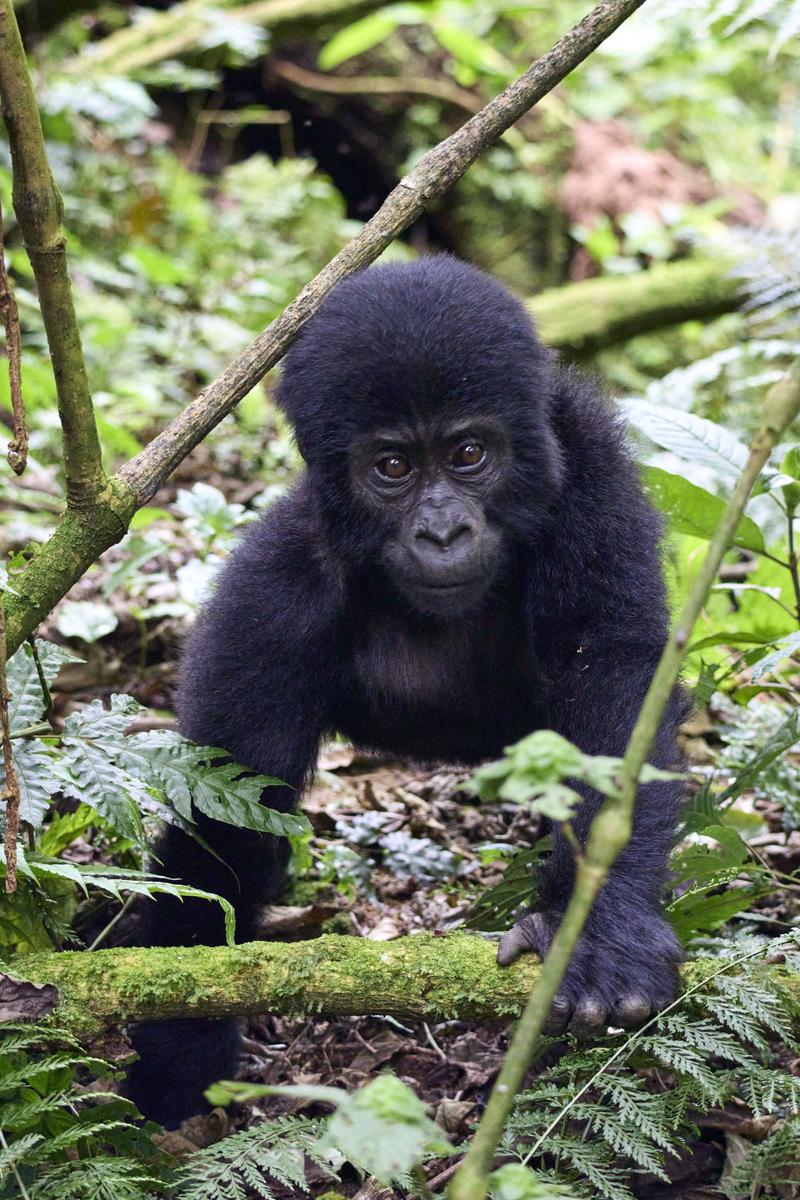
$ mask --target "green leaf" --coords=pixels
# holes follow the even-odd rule
[[[53,757],[49,751],[41,742],[31,740],[15,743],[13,751],[14,764],[20,788],[20,819],[35,827],[40,826],[49,808],[51,799],[62,787],[62,781],[55,768]],[[5,773],[0,764],[0,780],[4,781]]]
[[[436,21],[432,27],[434,35],[442,47],[458,61],[480,74],[490,73],[508,77],[513,73],[513,65],[488,42],[483,40],[468,29],[462,26]]]
[[[534,905],[537,891],[535,870],[552,846],[552,839],[549,835],[538,840],[533,847],[519,851],[510,859],[499,883],[485,891],[474,904],[465,922],[468,928],[484,931],[504,931],[512,926],[519,911],[524,907]]]
[[[346,61],[363,53],[387,39],[401,23],[399,16],[392,15],[391,9],[370,14],[348,25],[336,33],[322,48],[318,57],[318,64],[321,69],[329,71]]]
[[[690,645],[688,653],[695,653],[701,650],[721,645],[725,646],[750,645],[760,646],[775,645],[776,638],[765,638],[760,635],[749,633],[745,631],[727,630],[718,632],[698,640]]]
[[[226,764],[207,771],[196,779],[192,788],[192,799],[195,806],[206,815],[229,824],[279,836],[296,836],[310,831],[310,824],[304,815],[280,812],[262,805],[260,799],[265,786],[277,786],[280,781],[265,777],[241,774],[243,768],[237,764]]]
[[[489,1175],[490,1194],[493,1200],[557,1200],[562,1197],[566,1200],[575,1195],[573,1190],[559,1184],[541,1178],[537,1173],[520,1163],[509,1163]]]
[[[758,886],[752,885],[733,889],[715,894],[709,894],[709,887],[702,887],[688,891],[667,907],[666,915],[677,936],[684,941],[693,934],[713,931],[726,923],[733,916],[748,909],[761,897],[770,895],[774,889],[769,885]]]
[[[261,796],[265,789],[286,786],[281,780],[248,772],[243,766],[230,762],[230,756],[222,749],[197,745],[173,731],[151,731],[126,738],[116,754],[117,760],[126,770],[135,772],[161,790],[166,801],[187,821],[193,821],[192,804],[206,815],[223,822],[279,836],[296,836],[310,831],[310,823],[302,814],[280,812],[261,803]]]
[[[644,467],[643,474],[648,494],[653,504],[666,515],[673,529],[680,533],[687,534],[711,541],[725,510],[725,503],[721,498],[690,482],[683,477],[653,466]],[[733,539],[736,546],[763,554],[765,547],[762,534],[755,522],[743,515],[737,526]]]
[[[379,1076],[352,1095],[347,1096],[330,1118],[321,1146],[339,1152],[352,1163],[387,1185],[406,1178],[414,1167],[420,1164],[427,1154],[448,1155],[453,1153],[453,1148],[441,1129],[428,1117],[426,1107],[408,1086],[395,1076],[387,1074]]]
[[[723,427],[693,413],[658,405],[638,398],[620,401],[620,408],[628,422],[638,429],[659,446],[679,455],[687,460],[711,468],[728,480],[737,479],[748,459],[747,447]]]
[[[146,787],[119,768],[109,755],[107,748],[89,741],[65,737],[62,741],[63,759],[58,765],[64,793],[91,807],[124,837],[131,839],[141,846],[145,842],[140,809],[148,798]]]
[[[754,785],[760,774],[774,761],[793,748],[800,738],[800,714],[796,710],[775,732],[763,745],[756,755],[751,759],[733,781],[718,798],[717,804],[729,803]]]
[[[118,626],[118,618],[109,605],[93,601],[81,601],[79,602],[66,602],[60,606],[56,620],[56,627],[63,636],[69,638],[79,638],[86,642],[93,643],[113,631]]]
[[[795,632],[782,639],[777,643],[777,647],[774,651],[758,661],[752,668],[751,678],[754,683],[766,675],[770,674],[780,663],[800,650],[800,632]]]
[[[32,649],[26,642],[12,657],[7,664],[7,684],[12,697],[8,707],[10,726],[12,735],[39,723],[45,711],[46,705]],[[36,646],[45,679],[48,685],[52,683],[62,665],[69,662],[83,661],[80,657],[53,643],[37,640]]]
[[[672,856],[670,863],[670,871],[677,885],[688,881],[694,884],[704,884],[712,880],[720,880],[722,876],[730,876],[748,857],[747,847],[738,832],[732,827],[713,823],[700,830],[700,835],[716,842],[715,847],[697,843],[692,843]]]

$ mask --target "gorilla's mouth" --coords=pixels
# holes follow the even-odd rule
[[[474,588],[484,582],[478,577],[473,577],[466,579],[457,581],[437,582],[420,582],[416,585],[418,590],[435,594],[441,594],[456,593]]]

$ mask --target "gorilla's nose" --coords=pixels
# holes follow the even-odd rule
[[[438,513],[428,517],[421,522],[415,531],[415,537],[421,541],[428,542],[442,549],[448,549],[460,540],[472,534],[474,528],[467,519],[460,515],[455,517],[451,514]]]

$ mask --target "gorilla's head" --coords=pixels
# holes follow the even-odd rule
[[[557,495],[561,471],[560,452],[548,418],[553,376],[552,356],[538,341],[525,308],[489,276],[444,256],[368,269],[340,283],[309,322],[287,358],[277,398],[290,419],[335,542],[349,560],[377,571],[420,612],[441,617],[457,617],[476,605],[497,577],[515,540],[531,540]]]

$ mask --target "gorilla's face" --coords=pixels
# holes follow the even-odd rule
[[[380,563],[394,586],[419,613],[450,619],[465,614],[480,601],[498,574],[504,551],[502,532],[491,520],[492,502],[502,490],[510,468],[510,446],[502,428],[484,420],[443,422],[416,427],[376,430],[355,445],[351,466],[351,483],[360,501],[368,505],[387,532],[380,549]]]

